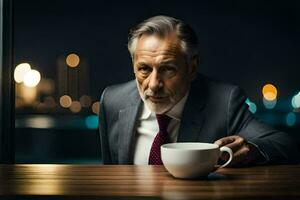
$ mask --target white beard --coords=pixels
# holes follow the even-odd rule
[[[171,97],[170,102],[171,103],[166,104],[160,103],[156,103],[152,102],[149,98],[146,98],[147,95],[146,94],[145,95],[146,91],[143,93],[141,89],[137,80],[136,78],[137,87],[141,98],[147,107],[153,112],[157,114],[163,114],[167,112],[173,108],[176,103]]]

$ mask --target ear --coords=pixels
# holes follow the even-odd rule
[[[192,81],[196,78],[197,74],[197,71],[199,63],[199,57],[200,56],[196,55],[191,59],[189,70],[190,68],[189,72],[189,76],[191,81]]]

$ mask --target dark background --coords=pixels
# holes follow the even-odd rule
[[[48,77],[54,77],[56,60],[59,56],[71,52],[78,52],[78,54],[87,58],[92,69],[91,78],[92,87],[90,92],[95,96],[99,96],[104,87],[111,84],[127,81],[133,78],[130,60],[126,45],[129,29],[138,23],[151,16],[163,14],[182,19],[191,25],[196,31],[199,37],[202,63],[199,70],[204,73],[215,78],[241,85],[254,100],[260,100],[261,96],[260,90],[263,84],[270,82],[276,85],[282,97],[294,94],[300,88],[299,73],[300,61],[298,57],[300,40],[299,34],[300,30],[300,1],[265,1],[261,0],[223,1],[127,1],[93,1],[89,0],[83,1],[65,0],[49,1],[27,0],[15,0],[14,6],[15,26],[15,56],[17,64],[23,60],[31,62]]]
[[[200,40],[201,64],[198,71],[213,78],[240,85],[246,92],[251,100],[258,104],[258,115],[265,116],[274,116],[279,119],[275,126],[290,133],[299,139],[299,113],[297,113],[297,124],[293,127],[286,127],[284,123],[285,115],[293,109],[289,103],[291,99],[300,89],[300,61],[299,57],[300,37],[300,5],[299,1],[265,1],[261,0],[217,1],[160,1],[156,0],[148,1],[96,1],[87,0],[83,1],[65,0],[40,1],[36,0],[14,0],[14,49],[15,63],[28,62],[41,72],[43,77],[56,79],[56,64],[58,58],[71,52],[75,52],[88,61],[90,69],[90,95],[95,99],[99,99],[102,91],[106,86],[131,80],[133,76],[130,57],[127,48],[127,39],[130,28],[147,18],[156,15],[167,15],[184,20],[196,30]],[[80,163],[82,159],[99,161],[99,144],[97,130],[90,131],[86,130],[79,134],[72,134],[75,130],[33,130],[19,127],[16,132],[17,161],[22,162],[68,162],[72,160]],[[280,109],[269,111],[262,106],[262,98],[261,89],[265,83],[273,83],[278,89],[278,104],[282,105]],[[32,150],[21,156],[29,146]],[[42,147],[48,148],[44,151],[40,151]],[[49,157],[53,156],[52,161]]]

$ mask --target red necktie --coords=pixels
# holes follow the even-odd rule
[[[161,158],[161,153],[160,149],[161,145],[162,145],[169,142],[169,137],[167,132],[167,128],[171,118],[166,115],[158,114],[156,114],[156,116],[158,123],[159,127],[159,131],[156,136],[152,144],[152,146],[150,152],[149,159],[148,163],[151,165],[161,165],[163,164]]]

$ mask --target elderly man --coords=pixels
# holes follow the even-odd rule
[[[215,81],[197,73],[198,59],[198,44],[197,37],[192,28],[180,20],[165,16],[155,16],[136,26],[132,31],[129,38],[128,48],[132,58],[135,80],[122,84],[109,87],[105,89],[101,97],[100,118],[100,134],[102,149],[103,164],[162,164],[160,154],[160,146],[165,143],[176,142],[207,142],[230,147],[235,154],[231,166],[237,166],[267,163],[284,163],[293,162],[296,157],[298,149],[287,134],[278,131],[258,121],[251,115],[245,102],[246,98],[243,92],[239,87]],[[226,161],[226,154],[221,158]]]

